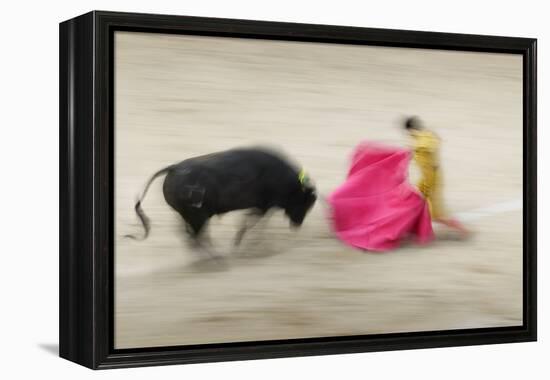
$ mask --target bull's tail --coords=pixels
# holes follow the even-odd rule
[[[149,179],[140,195],[138,195],[134,209],[144,228],[144,234],[141,238],[134,235],[125,235],[125,237],[130,238],[136,240],[144,240],[148,237],[150,230],[150,220],[145,214],[141,206],[141,202],[142,202],[150,186],[155,179],[160,176],[168,172],[172,168],[172,164],[171,166],[166,167],[157,172]]]

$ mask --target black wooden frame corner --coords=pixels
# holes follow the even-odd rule
[[[536,39],[394,30],[239,20],[93,11],[60,24],[60,178],[60,356],[90,368],[107,368],[268,358],[468,345],[535,341],[537,328],[536,249],[537,243],[536,84]],[[117,30],[312,42],[454,50],[519,54],[523,56],[523,295],[523,325],[515,327],[456,330],[234,343],[115,350],[113,343],[113,135],[113,35]]]

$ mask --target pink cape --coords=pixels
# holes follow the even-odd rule
[[[353,153],[351,166],[348,173],[346,181],[329,196],[328,201],[331,206],[333,227],[338,238],[347,244],[357,248],[375,251],[385,251],[398,247],[402,238],[415,234],[417,243],[426,243],[434,239],[428,205],[420,194],[408,181],[408,165],[412,154],[409,150],[368,142],[359,145]]]

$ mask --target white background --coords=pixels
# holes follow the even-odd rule
[[[103,1],[66,1],[48,2],[12,1],[3,3],[0,26],[1,30],[0,89],[2,95],[1,120],[1,212],[0,216],[2,243],[0,341],[2,378],[110,378],[210,378],[214,379],[351,378],[464,379],[517,378],[544,379],[549,375],[550,332],[547,327],[549,283],[545,276],[550,274],[545,255],[548,245],[548,205],[543,198],[549,179],[548,167],[544,164],[550,154],[543,147],[549,144],[545,121],[550,77],[546,72],[550,42],[550,29],[545,1],[409,1],[285,1],[206,0],[196,1]],[[539,129],[539,242],[539,343],[530,343],[285,359],[116,370],[94,372],[56,357],[58,326],[58,23],[93,9],[344,25],[449,32],[535,37],[539,39],[538,121]]]

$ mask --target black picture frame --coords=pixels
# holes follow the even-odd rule
[[[227,19],[93,11],[60,24],[59,110],[60,120],[60,356],[93,369],[316,355],[468,345],[535,341],[537,334],[536,242],[537,226],[537,181],[536,128],[537,122],[536,39],[395,30]],[[113,344],[113,121],[113,34],[118,30],[313,42],[521,54],[523,60],[523,326],[510,327],[301,339],[116,350]]]

